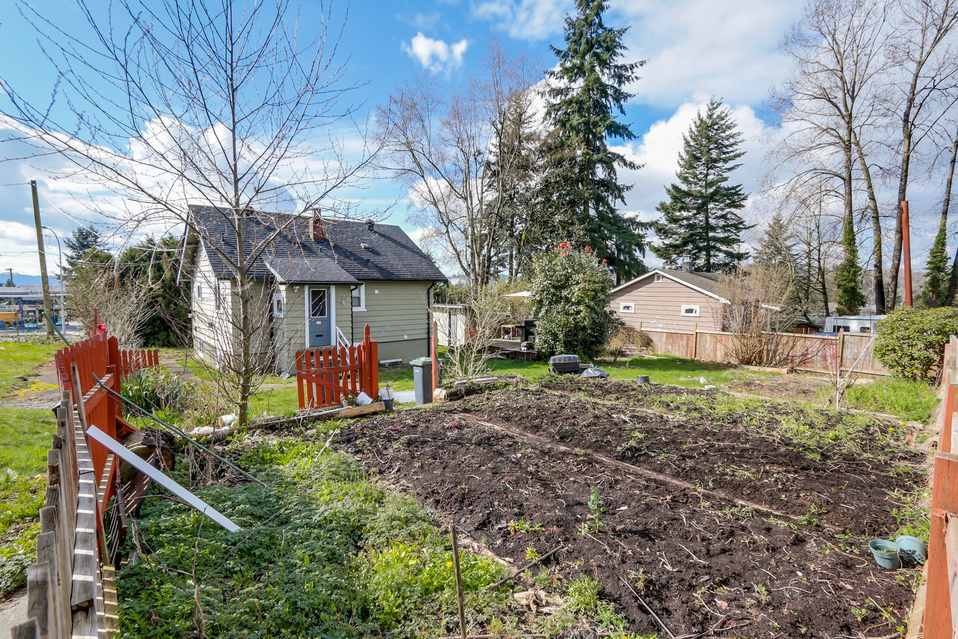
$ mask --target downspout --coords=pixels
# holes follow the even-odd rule
[[[352,294],[360,285],[354,285],[350,287],[350,297],[349,301],[350,315],[350,342],[354,344],[356,341],[354,327],[354,311],[352,303]]]
[[[432,313],[431,309],[432,305],[432,289],[440,282],[433,281],[427,289],[426,301],[427,309],[427,332],[426,357],[431,357],[430,341],[432,336]]]

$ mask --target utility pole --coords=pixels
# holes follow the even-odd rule
[[[32,193],[36,228],[41,275],[44,304],[45,312],[52,322],[53,312],[46,266],[45,252],[42,234],[42,227],[38,199],[37,185],[35,180],[30,181]],[[46,330],[48,337],[54,337],[54,326],[46,321]]]
[[[15,286],[14,282],[13,281],[13,272],[12,274],[13,269],[8,267],[9,281],[11,284],[11,286]]]

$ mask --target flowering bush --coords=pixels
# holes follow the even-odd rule
[[[608,299],[613,283],[607,271],[590,247],[580,250],[566,242],[534,258],[532,266],[532,293],[531,300],[537,322],[537,349],[546,356],[561,353],[574,353],[587,358],[594,356],[598,348],[605,344],[618,322],[608,307]]]
[[[876,357],[898,377],[934,381],[941,375],[944,351],[951,335],[958,334],[958,308],[948,307],[921,310],[909,307],[902,307],[893,311],[878,323],[876,342],[874,352]]]

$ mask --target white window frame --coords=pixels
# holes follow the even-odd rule
[[[682,305],[681,310],[681,315],[684,317],[700,317],[700,305]]]
[[[285,302],[282,290],[275,290],[273,296],[273,314],[275,318],[284,318]]]
[[[656,273],[653,278],[655,283],[658,283],[663,281],[663,275],[660,273]]]
[[[197,284],[196,287],[195,295],[196,299],[202,299],[203,297],[203,289],[202,284]]]
[[[635,313],[635,303],[620,303],[620,313]]]
[[[365,284],[360,284],[358,287],[360,305],[356,307],[352,306],[353,296],[353,290],[351,287],[350,294],[349,303],[351,308],[353,312],[366,312],[365,297]]]

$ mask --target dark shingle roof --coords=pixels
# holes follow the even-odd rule
[[[665,273],[685,283],[701,289],[718,297],[723,297],[719,292],[720,284],[723,274],[719,273],[699,272],[689,272],[682,270],[664,270]]]
[[[243,221],[247,256],[255,248],[269,242],[268,246],[254,262],[250,275],[255,279],[278,279],[285,282],[353,283],[369,280],[392,281],[446,281],[446,277],[398,226],[377,223],[370,231],[364,222],[325,220],[326,240],[314,240],[309,233],[310,217],[249,211]],[[190,205],[190,215],[204,242],[212,242],[216,247],[204,247],[217,278],[233,278],[233,271],[221,253],[231,260],[237,260],[236,236],[230,215],[213,207]]]

